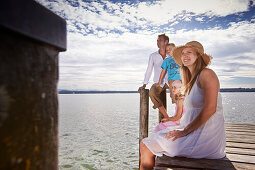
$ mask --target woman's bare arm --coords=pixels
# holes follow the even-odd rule
[[[186,133],[187,134],[188,134],[197,129],[207,121],[216,111],[218,94],[219,90],[220,87],[218,78],[216,74],[212,70],[208,69],[204,69],[200,74],[198,84],[202,90],[204,95],[204,106],[200,112],[197,116],[184,130]]]

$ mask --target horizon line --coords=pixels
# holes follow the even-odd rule
[[[91,93],[138,93],[138,91],[130,90],[122,91],[124,90],[73,90],[59,89],[58,92],[60,94],[74,94]],[[221,87],[220,92],[255,92],[255,88],[222,88]],[[169,93],[169,92],[168,88],[166,92]]]

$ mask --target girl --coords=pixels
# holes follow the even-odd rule
[[[181,118],[179,126],[172,126],[153,134],[147,138],[145,138],[141,141],[140,146],[141,157],[140,170],[153,168],[155,160],[155,155],[160,156],[164,154],[171,157],[180,156],[191,158],[202,158],[217,159],[225,157],[225,147],[226,143],[222,100],[221,96],[219,92],[220,86],[218,78],[214,71],[206,67],[208,66],[211,60],[211,56],[207,55],[204,51],[203,45],[196,41],[192,41],[183,46],[176,47],[172,52],[172,55],[177,63],[181,66],[185,91],[185,98],[184,107],[186,110],[185,114]]]
[[[172,84],[172,92],[175,98],[176,102],[176,111],[174,116],[172,117],[164,118],[160,124],[156,126],[155,131],[156,132],[157,132],[168,127],[169,126],[175,126],[180,124],[180,118],[181,118],[184,111],[183,105],[184,101],[184,95],[181,94],[181,90],[182,84],[181,80],[175,80]]]

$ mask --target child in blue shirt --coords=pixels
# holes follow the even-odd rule
[[[181,80],[180,71],[180,66],[175,62],[174,58],[171,57],[171,52],[175,45],[174,43],[169,43],[171,44],[167,44],[166,48],[166,52],[170,57],[165,58],[163,62],[161,67],[162,69],[161,76],[160,74],[159,83],[158,81],[157,85],[160,85],[167,71],[168,75],[168,81],[170,92],[170,96],[172,100],[172,103],[174,103],[176,102],[172,92],[172,83],[176,80]]]

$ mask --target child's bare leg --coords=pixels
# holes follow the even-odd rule
[[[176,103],[176,101],[174,97],[173,90],[172,92],[173,88],[172,90],[172,84],[174,81],[175,80],[170,80],[168,81],[170,93],[170,97],[172,101],[172,104]]]
[[[158,107],[159,111],[163,114],[164,118],[168,118],[169,117],[164,106],[163,105]]]
[[[155,156],[147,147],[143,142],[140,142],[140,153],[141,155],[140,170],[152,170],[155,164]]]

